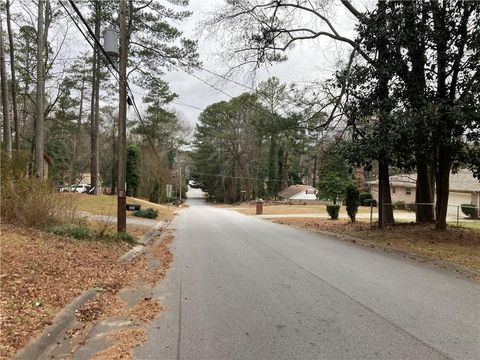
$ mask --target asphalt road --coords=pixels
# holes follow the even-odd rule
[[[181,211],[172,225],[176,230],[173,265],[164,282],[154,290],[166,309],[150,326],[146,343],[134,352],[137,359],[448,359],[480,359],[480,287],[478,283],[457,276],[451,272],[385,253],[248,216],[229,210],[205,206],[201,200],[189,200],[189,207]]]

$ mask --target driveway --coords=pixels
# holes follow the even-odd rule
[[[190,206],[182,210],[173,223],[176,239],[173,244],[174,262],[164,281],[155,288],[154,294],[166,309],[150,326],[146,343],[135,351],[136,359],[449,359],[477,359],[480,352],[480,284],[450,272],[389,254],[245,215],[230,210],[205,206],[202,200],[195,199],[188,202]]]

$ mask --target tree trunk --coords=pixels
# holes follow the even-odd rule
[[[35,176],[39,179],[44,180],[44,174],[43,159],[44,155],[44,102],[45,80],[45,46],[44,31],[45,23],[44,19],[45,5],[45,0],[38,0],[38,11],[37,34],[37,73],[36,96],[35,142]]]
[[[6,15],[8,35],[10,51],[10,65],[11,71],[12,93],[13,119],[14,123],[15,139],[15,150],[20,150],[20,141],[18,112],[17,99],[17,87],[15,67],[15,59],[13,39],[13,35],[11,27],[10,2],[11,1],[7,0],[6,5]]]
[[[97,44],[95,42],[93,60],[93,74],[92,89],[91,123],[91,185],[93,189],[93,194],[99,194],[98,188],[99,180],[98,182],[99,164],[99,143],[98,139],[99,127],[99,102],[100,80],[100,56],[99,52],[100,50]],[[95,1],[94,26],[95,38],[100,39],[101,7],[101,1]]]
[[[389,179],[389,172],[388,161],[385,159],[381,159],[378,161],[379,173],[379,193],[378,210],[379,216],[378,227],[382,229],[384,224],[394,224],[393,208],[391,200],[390,184]]]
[[[449,181],[451,166],[451,154],[448,146],[443,146],[441,145],[439,149],[438,158],[438,162],[436,176],[436,197],[437,199],[435,208],[436,222],[436,230],[445,230],[447,226],[446,218],[448,209],[449,187]]]
[[[2,25],[4,20],[0,14],[0,69],[2,98],[3,116],[4,121],[3,124],[3,136],[4,146],[7,154],[11,159],[12,153],[12,143],[11,134],[10,115],[10,111],[8,103],[8,89],[7,84],[6,69],[4,49],[4,42],[3,29]]]
[[[428,223],[434,221],[433,189],[431,188],[432,180],[432,171],[426,156],[422,154],[417,157],[416,161],[417,165],[416,196],[415,199],[416,204],[416,222],[421,223]]]
[[[268,193],[269,197],[275,197],[277,192],[278,180],[278,151],[276,139],[276,134],[272,134],[270,138],[269,161],[269,172]]]
[[[81,139],[82,127],[83,107],[85,87],[85,79],[82,74],[82,80],[80,89],[79,112],[77,122],[77,128],[75,136],[74,145],[74,150],[73,157],[72,168],[70,176],[70,183],[73,183],[76,177],[76,171],[78,163],[78,148],[80,144]]]

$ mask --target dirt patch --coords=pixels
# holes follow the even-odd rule
[[[91,358],[94,360],[115,360],[119,359],[126,360],[133,359],[132,349],[136,346],[141,345],[146,339],[145,329],[140,328],[135,328],[131,329],[122,329],[111,333],[107,336],[110,340],[114,342],[114,345],[105,350],[100,352],[96,354]]]
[[[433,259],[451,262],[480,272],[480,230],[450,227],[445,231],[436,231],[433,224],[400,224],[393,226],[388,226],[382,230],[371,228],[368,223],[357,222],[352,224],[346,220],[335,220],[304,218],[277,218],[274,222],[296,226],[315,231],[328,231],[358,238],[370,242],[372,245],[396,249],[418,254]]]

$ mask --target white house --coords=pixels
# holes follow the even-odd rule
[[[456,214],[458,206],[462,204],[472,204],[480,209],[480,181],[473,177],[473,173],[467,169],[463,169],[454,174],[450,174],[450,182],[448,208],[448,213],[452,215]],[[411,203],[415,203],[416,180],[417,174],[404,174],[394,175],[390,177],[390,183],[392,202],[402,201],[407,204]],[[378,180],[367,182],[370,185],[372,196],[378,202]]]
[[[313,201],[317,200],[317,189],[311,186],[307,185],[292,185],[278,193],[279,199],[289,201],[296,202]]]

